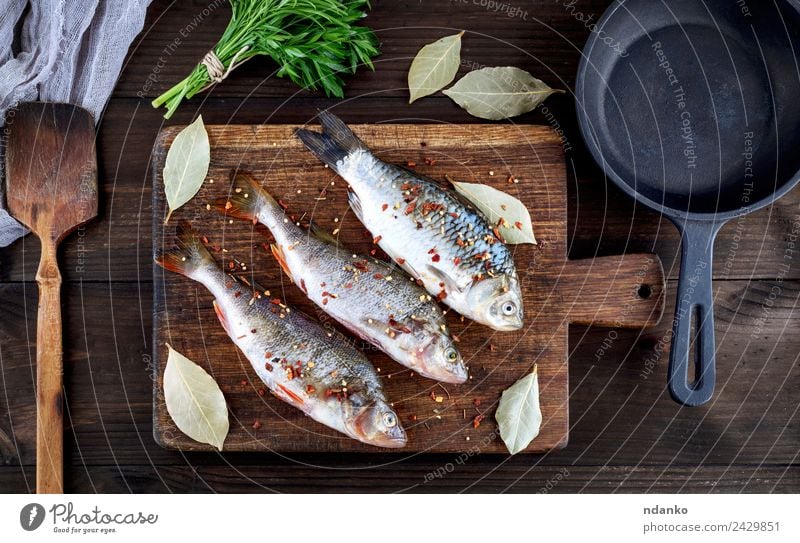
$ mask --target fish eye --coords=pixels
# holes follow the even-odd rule
[[[504,315],[509,316],[514,315],[516,312],[516,306],[513,302],[507,301],[509,302],[505,302],[502,306],[502,311]]]
[[[453,362],[457,361],[458,359],[458,354],[457,352],[454,348],[450,347],[445,351],[445,355],[448,361]]]
[[[393,413],[389,412],[385,412],[383,415],[383,421],[386,427],[391,428],[395,427],[397,423],[396,417]]]

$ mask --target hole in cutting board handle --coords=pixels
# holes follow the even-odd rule
[[[642,284],[637,291],[637,295],[642,299],[648,299],[652,294],[652,287],[647,284]]]

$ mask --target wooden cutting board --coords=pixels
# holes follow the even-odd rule
[[[512,247],[525,298],[525,329],[503,334],[448,313],[451,329],[460,339],[459,347],[470,368],[471,379],[464,385],[443,385],[418,376],[370,347],[359,343],[383,376],[386,391],[410,436],[404,452],[506,452],[492,415],[503,391],[538,365],[543,425],[527,451],[541,452],[567,445],[569,427],[568,330],[569,323],[593,324],[621,327],[642,327],[657,324],[663,312],[664,280],[661,263],[656,255],[641,254],[576,261],[567,260],[567,180],[560,138],[547,127],[502,125],[383,125],[355,125],[354,129],[381,159],[406,165],[432,177],[489,184],[519,197],[530,211],[539,244]],[[355,252],[366,253],[374,249],[370,236],[348,208],[345,182],[316,160],[293,136],[294,126],[231,126],[208,126],[212,158],[208,178],[197,196],[163,224],[166,211],[162,172],[168,148],[181,127],[168,127],[157,138],[153,156],[154,251],[172,246],[175,224],[185,218],[220,251],[215,256],[292,305],[318,318],[326,318],[282,273],[267,249],[268,231],[259,225],[225,218],[206,204],[229,193],[232,173],[238,169],[250,171],[301,221],[312,219],[331,232],[338,230],[339,241]],[[212,296],[199,284],[154,265],[155,300],[154,331],[154,435],[163,447],[185,450],[211,450],[180,433],[167,413],[162,386],[168,343],[207,370],[220,384],[230,409],[230,430],[224,450],[299,452],[379,451],[328,429],[267,393],[250,365],[225,334],[212,309]],[[476,428],[475,416],[485,416]]]

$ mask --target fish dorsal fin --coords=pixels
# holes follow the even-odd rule
[[[215,298],[212,302],[215,312],[224,330],[230,335],[231,333],[230,327],[226,316],[220,304],[219,304]]]
[[[321,240],[336,246],[339,244],[337,239],[329,232],[312,220],[309,224],[309,230],[312,235]]]
[[[281,246],[277,244],[271,244],[270,248],[273,255],[278,262],[282,270],[291,278],[293,277],[290,269],[286,260],[284,252]]]
[[[353,190],[349,189],[347,195],[348,193],[348,198],[349,204],[354,213],[359,220],[363,223],[363,212],[360,199],[356,193]]]

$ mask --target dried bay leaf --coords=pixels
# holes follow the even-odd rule
[[[212,377],[202,368],[175,350],[168,343],[169,354],[163,378],[163,386],[167,409],[176,426],[185,434],[196,441],[212,445],[221,451],[229,429],[228,410],[222,391]]]
[[[552,94],[564,91],[552,89],[546,84],[525,71],[515,67],[492,67],[469,72],[444,93],[470,114],[477,117],[490,120],[499,120],[514,117],[533,110]]]
[[[183,129],[175,138],[167,154],[163,172],[164,188],[169,208],[165,223],[169,220],[172,213],[191,199],[198,192],[204,181],[208,171],[210,162],[210,147],[208,135],[203,124],[202,117],[198,116],[194,122]]]
[[[417,54],[412,62],[408,75],[408,84],[410,95],[409,103],[413,103],[415,100],[434,93],[451,83],[457,73],[460,62],[461,39],[463,31],[458,34],[445,37],[423,47]]]
[[[539,433],[542,421],[540,403],[537,366],[534,366],[533,372],[524,377],[503,392],[495,417],[499,427],[501,437],[512,455],[524,450]]]
[[[491,225],[499,225],[498,231],[505,242],[509,244],[536,244],[530,214],[525,205],[518,199],[504,192],[487,185],[481,184],[451,181],[456,191],[468,200],[486,215]]]

